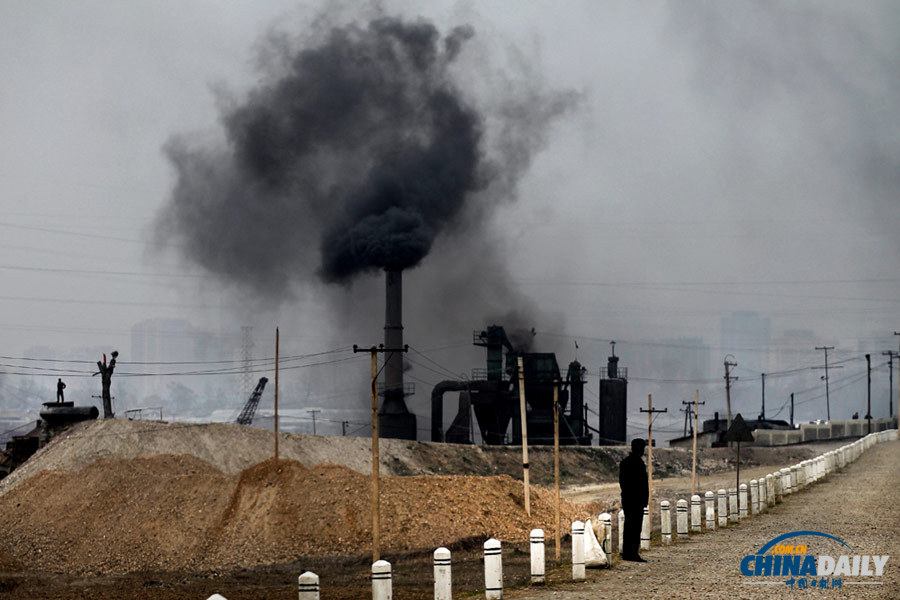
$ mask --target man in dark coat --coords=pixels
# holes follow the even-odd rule
[[[649,498],[648,476],[645,464],[642,458],[646,444],[645,440],[636,437],[631,444],[631,454],[621,461],[619,478],[624,516],[624,525],[622,558],[629,561],[642,562],[647,562],[639,556],[639,551],[643,518],[643,509],[647,506]]]

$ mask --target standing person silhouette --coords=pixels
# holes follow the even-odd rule
[[[647,443],[644,439],[636,438],[631,441],[631,454],[621,461],[619,479],[621,491],[622,507],[625,516],[624,525],[622,556],[623,560],[637,562],[647,562],[639,554],[640,543],[644,509],[647,505],[649,497],[648,475],[645,464],[642,458]]]
[[[60,377],[57,384],[57,402],[61,404],[64,400],[64,394],[63,390],[67,387]]]

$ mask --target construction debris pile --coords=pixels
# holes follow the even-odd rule
[[[228,475],[196,457],[185,455],[157,455],[128,459],[101,459],[78,471],[42,471],[0,498],[0,516],[5,526],[0,538],[0,550],[32,570],[109,574],[145,570],[217,570],[293,561],[305,555],[366,555],[371,544],[370,478],[343,466],[323,464],[308,469],[294,460],[266,461],[235,475]],[[471,538],[523,541],[533,526],[552,531],[553,491],[535,487],[531,497],[532,519],[525,516],[522,484],[509,477],[418,476],[385,478],[382,483],[382,543],[385,552],[435,548]],[[563,523],[587,514],[573,504],[562,503]]]

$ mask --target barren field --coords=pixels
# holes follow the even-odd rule
[[[180,425],[112,420],[83,425],[49,445],[0,485],[0,597],[21,598],[204,598],[216,591],[234,599],[295,597],[296,576],[309,569],[323,577],[323,598],[358,598],[368,593],[368,570],[371,559],[370,449],[368,439],[282,435],[278,464],[271,459],[272,433],[248,427],[228,425]],[[528,579],[527,533],[541,526],[552,540],[553,489],[535,484],[531,495],[532,517],[525,517],[519,450],[384,440],[382,446],[382,555],[394,564],[397,597],[430,598],[431,552],[442,544],[454,551],[454,579],[456,591],[483,587],[480,559],[482,541],[494,536],[504,542],[504,571],[509,583]],[[617,464],[625,448],[563,448],[561,454],[564,489],[562,523],[618,508]],[[680,450],[654,450],[655,490],[674,497],[690,493],[690,454]],[[742,474],[763,473],[821,452],[821,447],[742,450]],[[700,460],[701,486],[733,486],[731,450],[704,450]],[[531,448],[532,480],[552,484],[552,450]]]

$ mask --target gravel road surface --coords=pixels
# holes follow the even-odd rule
[[[900,442],[894,441],[875,445],[844,470],[791,497],[767,512],[720,531],[694,535],[669,547],[654,546],[651,551],[643,553],[649,562],[645,564],[616,561],[612,570],[588,570],[587,581],[580,583],[553,583],[549,588],[511,590],[503,596],[518,600],[659,599],[737,598],[741,599],[800,598],[871,598],[900,599],[900,504],[896,495],[900,489]],[[863,555],[890,555],[881,578],[843,577],[841,589],[790,589],[785,583],[788,577],[752,578],[740,575],[741,557],[756,552],[761,546],[778,535],[799,530],[821,531],[841,539],[854,549],[851,553],[835,542],[817,537],[796,538],[784,543],[809,543],[809,553],[836,556],[846,553]],[[878,581],[878,585],[859,585],[851,582]],[[747,584],[750,580],[777,582],[770,584]],[[568,573],[558,574],[550,580],[568,577]]]

